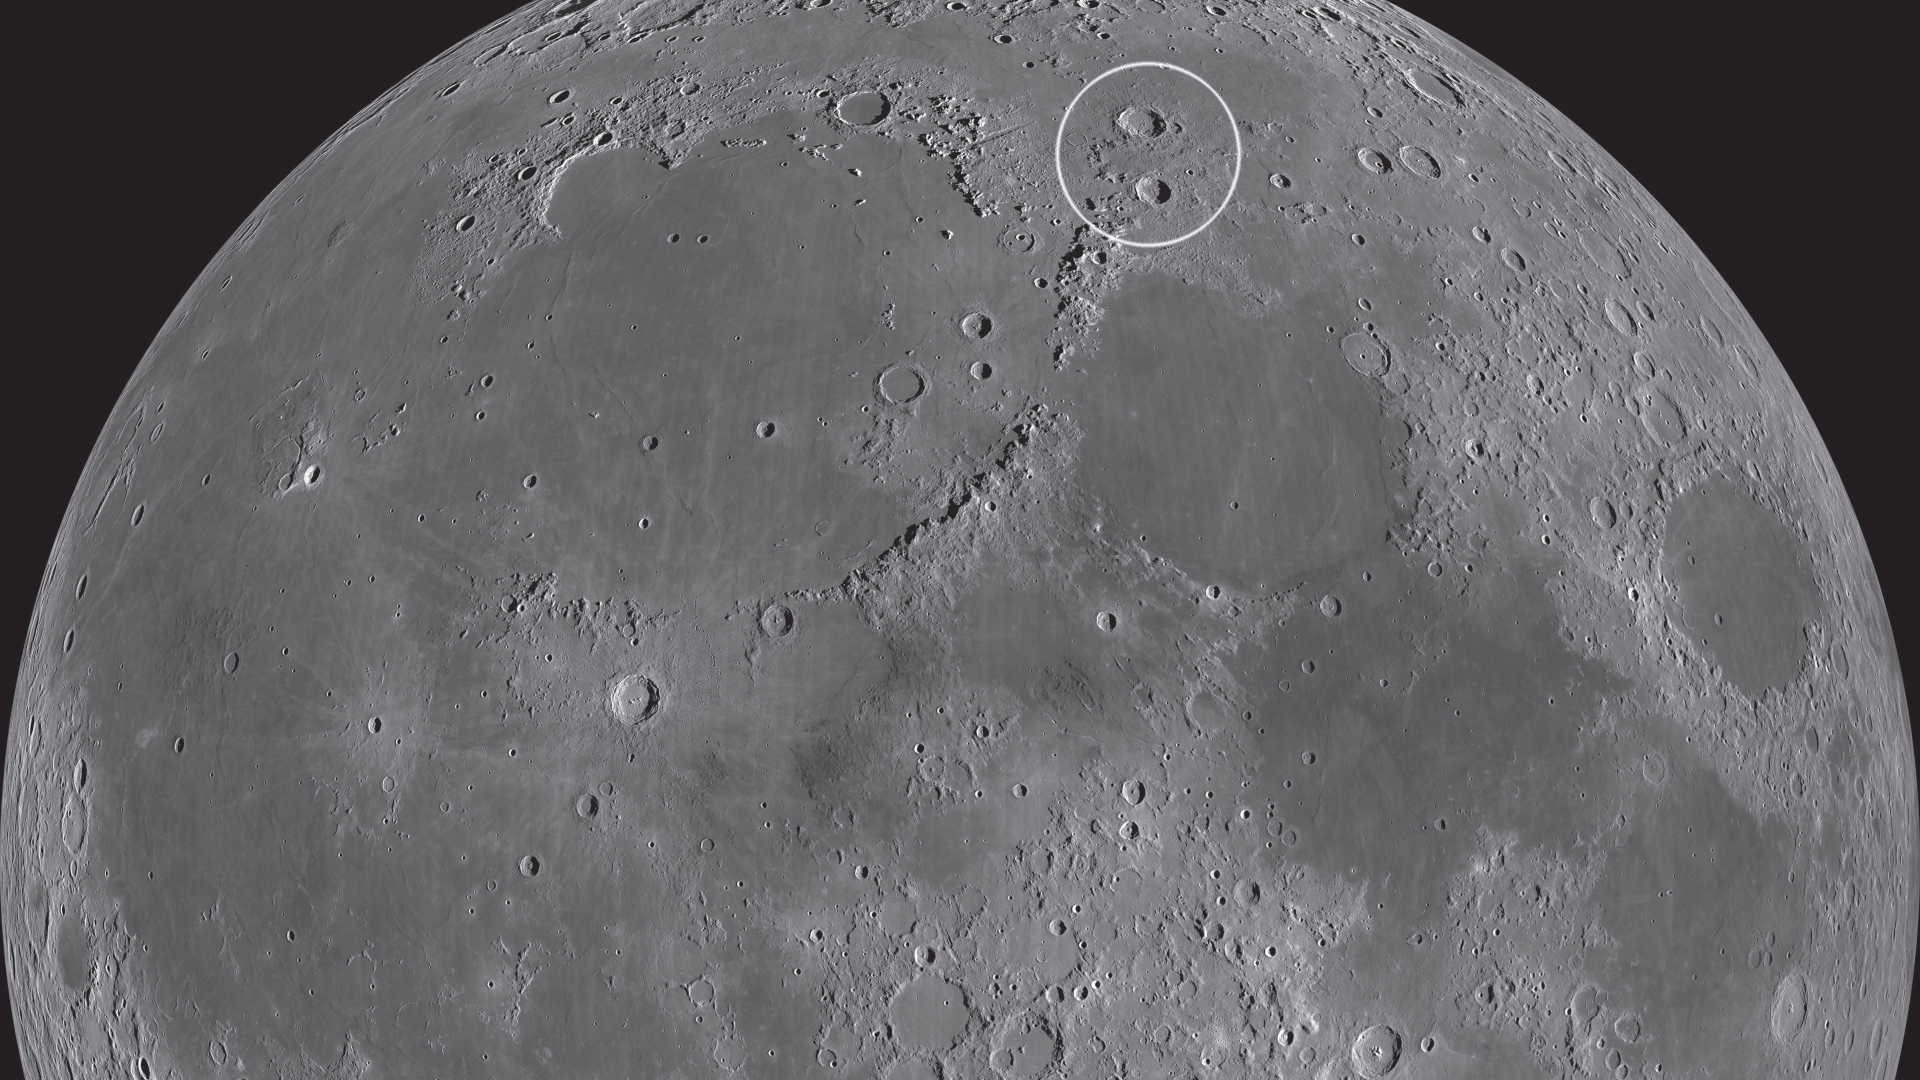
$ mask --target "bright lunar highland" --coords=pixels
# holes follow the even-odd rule
[[[242,224],[166,321],[105,424],[52,547],[13,697],[0,830],[6,973],[29,1077],[674,1080],[1685,1080],[1894,1077],[1912,981],[1916,925],[1915,778],[1907,702],[1881,593],[1842,481],[1782,365],[1706,257],[1622,167],[1551,106],[1446,34],[1384,3],[578,0],[523,9],[430,62],[337,131]]]

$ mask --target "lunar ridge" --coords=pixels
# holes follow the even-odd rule
[[[532,4],[427,63],[327,139],[239,226],[161,329],[104,426],[52,547],[17,678],[0,803],[0,924],[24,1071],[37,1077],[612,1077],[900,1080],[1699,1078],[1896,1076],[1920,920],[1914,740],[1887,613],[1851,503],[1787,372],[1706,256],[1621,165],[1541,98],[1441,31],[1386,3],[581,2]]]

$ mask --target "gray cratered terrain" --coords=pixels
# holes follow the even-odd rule
[[[1547,104],[1447,36],[1383,3],[1188,5],[645,1],[541,4],[479,32],[377,101],[307,160],[232,237],[164,326],[106,424],[53,547],[15,693],[4,788],[6,977],[30,1077],[990,1079],[1892,1077],[1911,988],[1916,925],[1915,780],[1907,705],[1878,584],[1828,453],[1776,357],[1703,255],[1621,167]]]

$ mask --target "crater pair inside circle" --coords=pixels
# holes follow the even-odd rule
[[[1095,77],[1079,91],[1062,115],[1055,142],[1056,173],[1063,193],[1076,215],[1100,235],[1123,245],[1146,248],[1164,247],[1187,240],[1207,229],[1233,199],[1241,163],[1242,145],[1231,109],[1212,84],[1186,68],[1160,61],[1140,61],[1116,66]]]

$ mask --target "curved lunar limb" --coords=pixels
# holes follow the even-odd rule
[[[1698,247],[1626,171],[1550,105],[1443,33],[1388,4],[664,0],[535,5],[474,35],[393,88],[318,149],[239,227],[160,331],[104,426],[53,547],[19,671],[0,804],[0,914],[21,1053],[29,1076],[864,1079],[1893,1077],[1911,982],[1916,924],[1914,747],[1886,610],[1851,506],[1783,365]]]

